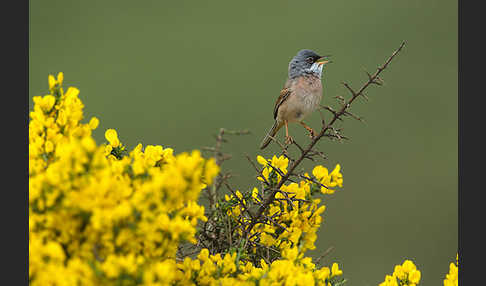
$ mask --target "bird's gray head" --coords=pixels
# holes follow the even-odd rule
[[[312,74],[320,78],[322,74],[323,66],[331,61],[326,60],[318,61],[319,59],[326,58],[319,55],[315,52],[311,50],[307,49],[303,49],[298,52],[289,63],[288,74],[290,79],[306,74]]]

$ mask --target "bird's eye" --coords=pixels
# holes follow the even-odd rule
[[[307,60],[307,62],[311,64],[312,62],[313,64],[313,58],[311,57],[309,57],[305,60]]]

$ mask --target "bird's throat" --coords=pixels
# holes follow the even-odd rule
[[[313,63],[309,69],[308,68],[307,72],[312,74],[320,78],[322,77],[322,71],[324,66],[323,64]]]

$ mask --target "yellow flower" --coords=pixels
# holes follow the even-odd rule
[[[337,263],[333,263],[332,265],[331,272],[331,277],[338,276],[343,274],[343,271],[339,269],[339,267]]]
[[[50,95],[47,95],[43,97],[40,103],[40,108],[45,112],[49,112],[52,108],[54,105],[56,100],[54,96]]]
[[[321,192],[324,194],[330,194],[334,193],[334,189],[329,189],[337,186],[342,187],[343,177],[340,171],[341,167],[338,163],[330,174],[326,168],[319,165],[314,168],[312,173],[316,178],[323,186],[321,186]]]
[[[330,173],[331,181],[330,186],[333,187],[337,185],[337,186],[342,187],[343,180],[343,176],[340,172],[341,167],[339,166],[341,165],[337,164],[334,170]]]
[[[275,241],[276,241],[272,235],[266,233],[266,232],[262,232],[260,236],[260,243],[267,246],[271,246],[274,245]]]
[[[207,185],[211,185],[213,183],[213,179],[211,178],[215,178],[218,174],[220,170],[220,167],[215,163],[217,162],[213,159],[215,158],[210,158],[206,163],[204,167],[204,180]],[[168,148],[164,150],[164,158],[168,158],[168,157],[172,156],[172,148]]]
[[[253,188],[251,195],[252,199],[256,202],[259,202],[260,200],[258,196],[259,193],[257,188],[255,188],[257,187]]]
[[[299,241],[300,238],[302,234],[302,230],[298,228],[294,228],[289,237],[289,240],[295,244],[296,245]]]
[[[291,261],[292,261],[296,260],[299,253],[297,247],[292,247],[294,248],[289,248],[284,250],[282,254],[283,257]]]
[[[378,285],[381,286],[399,286],[397,282],[397,281],[396,277],[390,275],[386,275],[385,279],[386,280]]]
[[[232,255],[231,256],[228,252],[224,257],[222,261],[223,268],[222,271],[223,274],[234,273],[232,272],[236,271],[236,266],[234,262],[234,261],[236,257],[236,253],[235,253]]]
[[[54,150],[54,146],[52,142],[50,141],[46,141],[45,146],[45,152],[48,153],[52,152]]]
[[[416,284],[418,284],[420,280],[421,276],[421,272],[418,270],[414,269],[409,273],[408,280],[413,283]]]
[[[79,98],[77,98],[77,95],[78,97],[80,90],[74,87],[69,87],[65,94],[66,105],[67,104],[75,104]]]
[[[56,85],[57,83],[60,87],[62,85],[64,77],[62,72],[59,72],[57,76],[57,80],[55,79],[53,75],[49,75],[48,78],[49,89],[52,90]]]
[[[320,180],[327,177],[328,176],[328,172],[327,168],[324,167],[320,165],[317,166],[313,168],[312,174],[319,180]]]
[[[257,155],[257,162],[264,166],[263,170],[262,171],[263,178],[259,176],[259,177],[256,178],[261,181],[269,180],[269,177],[272,172],[276,173],[277,181],[277,182],[281,180],[281,174],[286,174],[289,160],[284,156],[277,157],[274,155],[270,161],[270,162],[261,156]]]
[[[386,274],[385,281],[378,285],[382,286],[415,286],[419,283],[421,276],[421,271],[417,270],[415,264],[410,260],[406,260],[400,265],[396,265],[392,276]],[[397,283],[397,278],[401,282]]]
[[[265,166],[267,165],[267,160],[261,156],[259,154],[257,157],[257,162],[262,165]]]
[[[282,173],[287,173],[287,168],[289,160],[284,156],[276,157],[275,154],[272,158],[271,163],[272,166],[281,170]]]
[[[393,275],[397,277],[402,280],[406,278],[406,274],[407,275],[403,269],[404,268],[400,265],[396,265],[394,271]]]
[[[206,248],[205,248],[201,250],[198,255],[198,259],[204,262],[205,260],[206,262],[209,258],[209,250]]]
[[[62,85],[64,77],[63,74],[63,72],[59,72],[57,76],[57,82],[60,84],[58,85]]]
[[[89,125],[90,129],[94,130],[95,129],[98,127],[99,123],[99,122],[98,118],[94,117],[92,117],[89,123]]]
[[[316,279],[320,280],[324,280],[323,281],[329,278],[330,278],[331,271],[330,270],[328,267],[322,267],[322,268],[315,272],[315,275]]]
[[[112,129],[107,129],[105,133],[105,137],[108,142],[109,142],[112,147],[118,147],[120,144],[120,142],[118,138],[116,130]]]
[[[446,274],[446,278],[443,281],[443,285],[446,286],[458,286],[458,255],[456,255],[456,261],[457,265],[451,262],[449,266],[449,272],[450,273]]]
[[[402,263],[402,268],[405,273],[410,273],[411,271],[416,269],[416,267],[412,261],[410,260],[405,260],[403,264]]]
[[[107,156],[112,153],[113,147],[111,145],[106,145],[104,151],[105,156]]]
[[[56,80],[53,75],[49,75],[48,78],[49,89],[53,89],[56,83]]]

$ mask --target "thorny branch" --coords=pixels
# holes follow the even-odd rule
[[[231,158],[231,155],[222,152],[222,143],[228,141],[224,137],[225,134],[236,135],[245,135],[251,133],[247,130],[235,131],[220,128],[219,133],[215,136],[216,140],[216,145],[213,147],[205,147],[201,149],[215,153],[213,154],[217,165],[221,167],[222,163],[227,160]],[[214,183],[208,189],[209,208],[214,210],[218,195],[217,193],[222,185],[232,175],[228,174],[222,175],[221,171],[217,176]]]
[[[350,100],[346,102],[344,98],[340,97],[342,104],[342,108],[338,111],[331,110],[333,117],[326,125],[324,122],[320,131],[312,140],[305,149],[299,148],[301,151],[301,155],[296,160],[291,162],[288,172],[283,176],[275,188],[266,199],[259,209],[251,222],[245,230],[245,233],[249,233],[261,218],[265,211],[274,200],[278,191],[289,179],[299,165],[313,150],[313,148],[322,137],[329,136],[328,131],[337,131],[331,126],[338,120],[342,120],[342,116],[347,114],[349,115],[348,109],[355,99],[363,95],[363,93],[371,84],[382,85],[383,81],[379,76],[384,69],[386,69],[389,64],[392,60],[401,50],[404,46],[406,42],[403,42],[398,49],[394,51],[392,55],[387,59],[383,65],[378,67],[376,72],[372,75],[367,72],[368,79],[358,91],[355,91],[347,82],[341,82],[348,90],[352,96]],[[342,135],[333,134],[337,137],[344,138]]]

